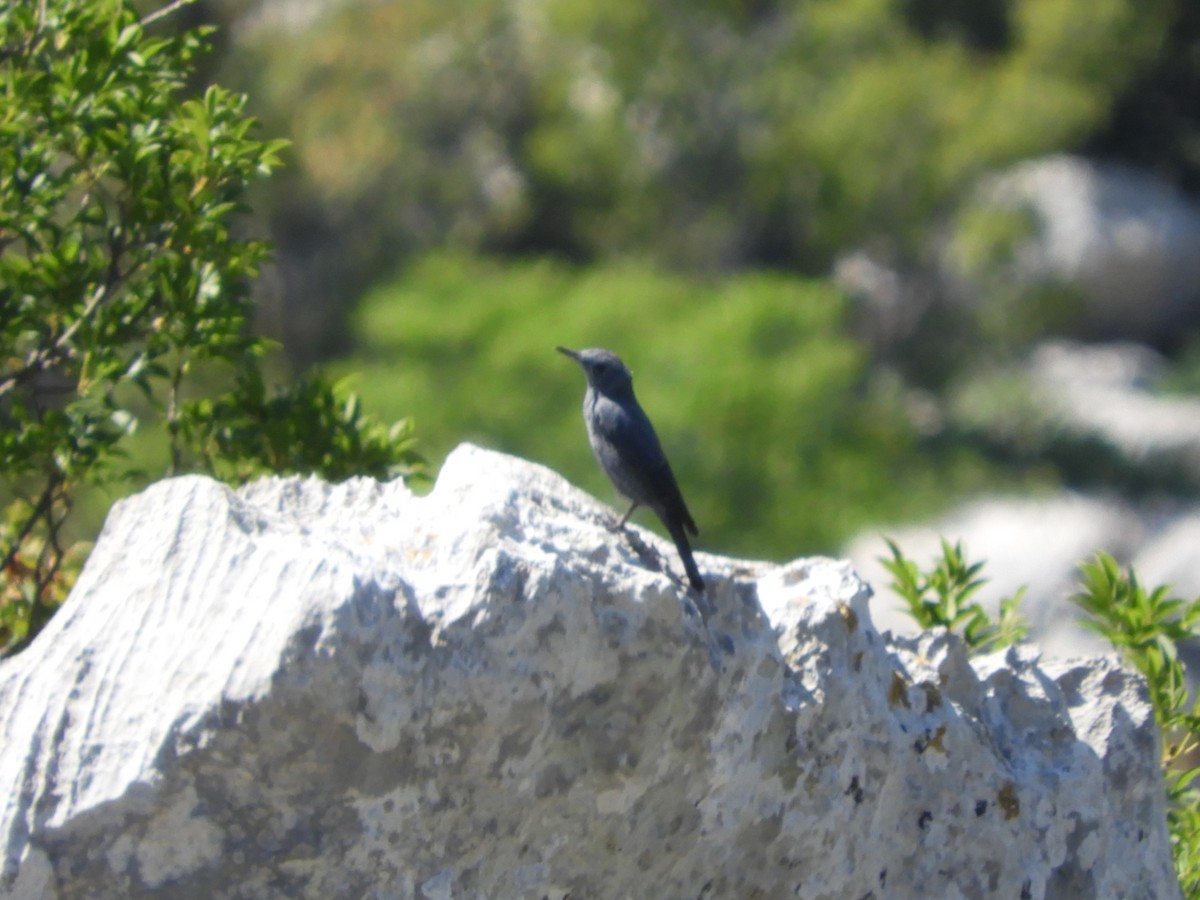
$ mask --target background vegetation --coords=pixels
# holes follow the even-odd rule
[[[215,23],[213,55],[188,54],[165,97],[202,99],[214,80],[243,91],[265,137],[289,140],[270,179],[246,172],[235,203],[250,214],[231,232],[233,208],[221,211],[224,232],[270,237],[275,261],[225,326],[225,361],[256,359],[254,374],[162,358],[190,376],[178,395],[198,405],[173,407],[163,384],[132,400],[115,390],[130,466],[110,470],[102,492],[77,497],[86,519],[71,535],[88,537],[113,499],[165,471],[197,464],[243,476],[256,466],[218,461],[259,443],[253,458],[298,468],[314,464],[295,448],[306,444],[330,473],[351,471],[317,414],[304,428],[287,424],[272,382],[295,382],[299,409],[339,409],[353,421],[364,406],[342,406],[351,387],[389,423],[411,415],[433,466],[459,440],[471,439],[548,463],[608,500],[614,496],[590,460],[578,418],[580,378],[550,352],[555,343],[612,346],[630,363],[696,512],[707,549],[779,558],[830,550],[867,524],[925,515],[987,485],[1045,487],[1096,479],[1086,451],[1013,453],[953,411],[957,375],[1037,339],[1056,316],[995,313],[980,327],[962,327],[938,309],[912,342],[883,354],[871,340],[873,315],[833,286],[829,274],[840,254],[862,247],[903,273],[923,266],[947,219],[980,174],[1031,155],[1075,149],[1136,161],[1188,188],[1200,183],[1194,93],[1200,19],[1183,0],[815,0],[794,4],[726,1],[625,6],[573,0],[306,4],[195,0],[159,17],[156,0],[134,0],[154,39],[176,39],[192,25]],[[966,244],[980,257],[1012,243],[1007,223],[967,221]],[[184,420],[207,422],[226,421],[219,454],[214,435],[180,456]],[[249,325],[282,342],[287,361],[237,351]],[[220,392],[231,390],[260,411],[238,420]],[[339,395],[310,365],[318,360],[344,381]],[[147,107],[146,121],[171,122],[167,109]]]
[[[872,340],[875,313],[830,287],[830,272],[841,254],[863,247],[901,272],[920,270],[979,174],[1037,154],[1083,149],[1155,168],[1185,188],[1198,182],[1196,110],[1177,100],[1194,88],[1200,22],[1185,2],[1114,0],[814,0],[793,4],[754,2],[657,3],[630,8],[592,2],[333,3],[311,18],[280,5],[246,8],[214,1],[203,8],[233,35],[217,71],[245,90],[268,131],[293,140],[286,170],[255,203],[278,246],[278,288],[261,306],[294,361],[335,358],[338,373],[370,372],[355,385],[391,417],[412,414],[431,461],[467,437],[552,464],[605,497],[612,495],[592,466],[576,422],[578,381],[544,351],[558,343],[611,346],[629,362],[699,515],[706,547],[772,557],[831,550],[865,523],[927,513],[985,485],[1095,484],[1087,452],[1014,453],[951,411],[960,374],[1013,355],[1070,316],[1070,302],[1006,297],[978,323],[961,323],[936,306],[910,341],[882,352]],[[957,244],[979,260],[1007,251],[1020,223],[967,217]],[[773,344],[746,337],[771,316],[787,323]],[[566,385],[553,409],[519,401]],[[1161,119],[1137,113],[1148,101],[1172,114]]]
[[[353,319],[363,344],[345,366],[366,403],[386,416],[413,415],[426,453],[438,459],[462,440],[473,440],[543,462],[616,505],[622,505],[588,451],[580,409],[585,384],[580,372],[552,351],[555,344],[620,347],[634,371],[639,398],[668,442],[671,459],[703,534],[702,545],[753,556],[788,557],[804,552],[833,551],[844,537],[874,521],[902,518],[932,509],[952,494],[983,486],[997,475],[970,449],[920,437],[913,429],[895,380],[871,373],[865,348],[845,333],[846,301],[828,282],[759,271],[702,282],[634,261],[582,268],[544,259],[502,263],[440,253],[413,265],[402,278],[368,293]]]
[[[459,440],[472,439],[551,464],[608,499],[613,494],[589,460],[578,419],[579,377],[549,351],[557,343],[612,346],[630,362],[712,549],[772,557],[831,550],[864,525],[926,514],[986,485],[1046,486],[1096,478],[1084,451],[1011,454],[952,411],[957,374],[1039,338],[1055,316],[993,314],[983,327],[962,328],[940,313],[900,352],[879,353],[869,313],[833,286],[828,274],[840,254],[862,247],[901,270],[922,265],[946,220],[981,172],[1036,154],[1076,148],[1137,161],[1190,188],[1199,182],[1194,108],[1178,100],[1194,88],[1200,21],[1183,0],[987,0],[813,0],[797,4],[718,2],[617,6],[575,0],[300,4],[199,0],[169,7],[136,0],[153,22],[144,35],[132,11],[87,61],[112,69],[106,82],[55,44],[67,23],[7,13],[8,47],[25,49],[31,32],[49,49],[39,62],[58,82],[62,139],[43,148],[43,161],[80,158],[78,172],[101,165],[110,200],[83,209],[74,240],[56,244],[59,257],[92,255],[54,299],[12,282],[9,292],[59,304],[51,345],[88,311],[74,304],[116,256],[106,230],[127,214],[197,223],[216,256],[176,235],[122,233],[155,267],[177,266],[173,294],[122,278],[114,287],[165,329],[116,335],[115,367],[99,378],[66,370],[66,385],[89,404],[106,447],[133,453],[129,466],[97,465],[106,492],[75,497],[88,518],[72,535],[87,537],[112,499],[163,472],[198,466],[235,478],[266,468],[380,471],[392,440],[345,392],[352,387],[390,422],[411,415],[434,464]],[[68,137],[92,126],[69,121],[90,91],[109,117],[97,153],[127,154],[144,172],[79,155]],[[31,303],[5,351],[13,372],[21,372],[47,310]],[[247,170],[203,174],[162,141],[174,133],[219,148],[208,162]],[[982,257],[1014,239],[1006,223],[967,221],[969,246]],[[246,233],[272,238],[276,263],[254,283],[256,307],[242,293],[263,255]],[[154,154],[175,153],[175,194],[155,195]],[[10,122],[55,131],[48,99]],[[9,181],[12,221],[34,221],[30,196]],[[63,189],[38,219],[50,230],[69,224]],[[212,22],[216,53],[201,58],[187,27]],[[249,326],[281,341],[288,360],[270,363]],[[245,112],[291,145],[254,144]],[[65,347],[55,366],[96,364],[92,349]],[[318,359],[347,380],[338,391],[308,364]],[[34,258],[9,241],[3,261],[18,268]],[[25,420],[46,428],[60,411],[28,411]],[[11,490],[37,508],[38,493],[18,482]],[[7,51],[5,66],[19,73],[23,52]],[[214,79],[247,92],[249,100],[212,87]],[[211,195],[212,212],[183,206]],[[35,96],[10,85],[9,104]],[[196,311],[219,323],[197,330]]]
[[[538,4],[480,0],[463,7],[428,2],[338,5],[316,25],[282,42],[271,27],[250,34],[237,58],[267,121],[296,141],[295,170],[342,226],[371,226],[363,260],[376,248],[385,266],[400,254],[448,242],[475,249],[558,251],[588,261],[631,251],[696,271],[765,264],[824,274],[833,255],[867,239],[913,248],[933,213],[978,173],[1002,163],[1076,144],[1105,123],[1121,91],[1161,47],[1170,22],[1169,4],[1106,0],[1017,0],[989,3],[990,18],[962,6],[878,0],[821,0],[792,4],[720,2],[634,5],[556,0]]]
[[[197,32],[153,38],[130,9],[117,2],[44,2],[0,7],[0,52],[5,76],[0,101],[0,497],[0,651],[13,649],[35,635],[67,593],[86,549],[73,540],[66,525],[84,488],[136,481],[123,457],[140,418],[156,418],[168,475],[198,468],[236,482],[269,471],[314,471],[333,477],[370,472],[380,477],[408,472],[418,463],[403,425],[391,430],[364,418],[354,401],[343,402],[320,376],[306,377],[282,391],[267,388],[259,362],[266,345],[249,332],[249,281],[267,251],[261,242],[237,238],[231,224],[250,180],[275,168],[280,145],[251,138],[243,98],[213,85],[191,98],[183,91],[190,64],[203,45]]]

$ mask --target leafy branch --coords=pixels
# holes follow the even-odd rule
[[[930,570],[922,572],[915,562],[905,557],[894,541],[885,538],[893,558],[879,560],[894,577],[890,588],[907,603],[909,613],[921,628],[943,627],[961,634],[972,653],[1001,649],[1017,642],[1026,635],[1028,628],[1017,610],[1025,592],[1024,586],[1013,596],[1000,600],[998,618],[993,620],[980,603],[969,601],[987,581],[979,575],[983,568],[983,562],[967,563],[961,543],[951,545],[943,539],[941,543],[941,556]]]
[[[191,1],[172,2],[141,20],[127,0],[45,0],[0,6],[0,276],[0,653],[17,648],[34,636],[69,590],[83,555],[83,545],[68,545],[64,527],[81,486],[116,483],[126,475],[115,466],[141,416],[166,419],[171,473],[192,469],[239,480],[267,471],[302,471],[343,478],[350,474],[415,475],[422,469],[408,424],[382,427],[318,373],[287,389],[266,390],[260,365],[267,343],[252,335],[250,284],[267,255],[266,245],[234,231],[250,183],[278,168],[285,143],[256,139],[243,97],[214,85],[191,97],[186,88],[195,58],[206,49],[203,31],[151,37],[144,29]]]
[[[1162,733],[1162,763],[1168,802],[1168,820],[1177,872],[1188,896],[1200,894],[1200,792],[1194,784],[1200,769],[1194,765],[1200,746],[1200,697],[1191,698],[1178,646],[1199,638],[1200,598],[1188,601],[1171,596],[1168,585],[1148,590],[1140,583],[1134,571],[1123,572],[1112,556],[1099,552],[1093,561],[1081,565],[1081,590],[1072,599],[1086,613],[1085,624],[1107,638],[1120,654],[1144,676],[1155,716]]]

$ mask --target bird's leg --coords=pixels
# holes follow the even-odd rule
[[[635,500],[631,505],[629,509],[621,519],[610,529],[615,532],[618,531],[623,530],[628,520],[640,504]]]

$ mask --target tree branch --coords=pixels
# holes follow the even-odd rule
[[[148,14],[138,22],[143,28],[173,13],[184,6],[190,5],[197,0],[175,0],[160,9]]]

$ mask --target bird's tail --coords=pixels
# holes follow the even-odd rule
[[[694,589],[702,593],[705,588],[705,584],[696,565],[686,532],[682,522],[676,520],[665,523],[678,551],[689,581]]]

